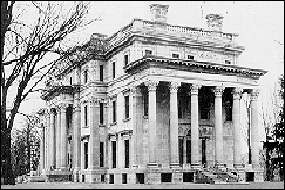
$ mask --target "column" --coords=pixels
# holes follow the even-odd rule
[[[45,140],[46,142],[45,135],[45,128],[46,128],[43,124],[42,122],[41,124],[41,135],[40,150],[40,162],[41,166],[40,164],[41,171],[44,171],[46,169],[45,164],[45,155],[46,153],[45,150],[46,152],[45,147]]]
[[[201,87],[200,85],[196,84],[192,84],[190,88],[191,98],[191,166],[199,166],[199,133],[198,114],[198,91]]]
[[[215,155],[216,163],[219,167],[220,164],[223,164],[223,130],[222,111],[222,95],[225,88],[226,87],[221,86],[217,86],[215,89],[215,129],[215,135],[216,133],[215,140],[216,138],[215,147]]]
[[[89,101],[90,112],[89,116],[90,126],[90,136],[89,141],[90,151],[89,158],[88,157],[89,164],[88,165],[91,170],[100,167],[100,159],[99,155],[100,151],[100,147],[99,120],[100,116],[99,109],[99,100],[96,99],[92,97]]]
[[[61,111],[60,107],[57,107],[56,112],[57,113],[56,118],[56,168],[59,169],[60,169],[61,165],[61,137]]]
[[[259,168],[259,149],[258,142],[259,144],[258,133],[258,99],[259,91],[257,90],[252,90],[251,95],[251,100],[250,104],[251,112],[251,116],[250,120],[251,126],[250,130],[251,138],[250,136],[251,142],[251,146],[252,160],[252,164],[253,168]]]
[[[148,166],[157,166],[156,159],[156,143],[157,138],[156,133],[156,91],[158,83],[158,81],[148,81],[144,83],[148,86],[149,96],[148,116],[148,120],[149,124],[148,123],[149,133],[149,162]]]
[[[49,145],[49,154],[48,156],[50,160],[50,167],[55,167],[55,157],[56,159],[55,150],[55,109],[53,108],[51,108],[50,113],[50,131],[48,132],[50,132],[49,136],[50,134]]]
[[[73,162],[74,172],[75,174],[74,181],[77,182],[79,181],[79,176],[78,172],[80,171],[81,165],[81,114],[80,95],[80,86],[76,87],[74,94],[74,99],[73,122],[73,140],[74,144],[73,145],[74,149],[73,154]]]
[[[232,92],[233,96],[232,115],[233,133],[233,166],[236,167],[241,166],[241,162],[240,147],[240,98],[242,90],[241,88],[234,88]]]
[[[45,144],[45,148],[46,146],[45,151],[46,149],[45,154],[46,152],[45,157],[46,158],[45,161],[46,170],[49,170],[50,169],[49,158],[49,134],[50,122],[49,111],[48,109],[46,116],[47,124],[46,122],[45,133],[45,140],[46,138]]]
[[[136,123],[136,117],[135,119],[136,112],[135,114],[136,108],[136,103],[137,105],[136,98],[136,86],[131,86],[130,91],[130,122],[132,126],[133,130],[132,137],[131,135],[130,142],[130,168],[131,168],[137,164],[136,157],[136,152],[135,150],[137,146],[136,139]]]
[[[178,86],[180,86],[181,85],[177,82],[171,82],[169,87],[170,89],[170,154],[170,167],[175,167],[179,166],[179,158],[178,139],[178,113],[177,94]]]
[[[61,157],[60,155],[61,161],[61,168],[62,170],[66,170],[67,168],[67,110],[68,104],[61,104],[61,136]]]

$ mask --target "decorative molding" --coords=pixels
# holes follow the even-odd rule
[[[222,96],[223,92],[225,88],[224,86],[216,86],[214,90],[213,90],[215,94],[215,96]]]
[[[99,105],[99,104],[101,100],[101,99],[96,98],[92,97],[88,99],[89,104],[92,105],[97,105],[95,106]]]

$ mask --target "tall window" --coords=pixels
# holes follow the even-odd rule
[[[116,141],[111,141],[112,149],[112,167],[115,168],[116,168]]]
[[[124,96],[125,106],[125,119],[129,118],[129,96]]]
[[[88,142],[84,142],[84,169],[87,169],[88,167]]]
[[[179,150],[179,164],[183,164],[183,145],[184,147],[183,142],[183,138],[179,138],[179,146],[178,144]]]
[[[87,105],[85,105],[84,108],[84,123],[85,127],[88,127],[88,118]]]
[[[182,118],[182,114],[183,116],[182,111],[182,100],[179,100],[178,103],[178,118]]]
[[[100,167],[104,167],[104,142],[100,142]]]
[[[177,54],[172,54],[172,58],[179,58],[179,55]]]
[[[226,121],[232,121],[232,106],[230,101],[228,101],[227,103],[226,101],[225,108]]]
[[[70,85],[74,84],[72,82],[72,77],[70,77],[70,81],[69,79]]]
[[[148,97],[148,93],[144,93],[143,95],[143,99],[144,111],[144,116],[148,116],[148,102],[149,104]]]
[[[104,104],[102,103],[100,103],[100,124],[103,125],[104,121]]]
[[[125,154],[125,168],[129,168],[129,140],[124,140]]]
[[[113,63],[113,67],[112,65],[113,69],[113,79],[115,79],[116,71],[116,66],[114,61]]]
[[[117,122],[116,121],[116,100],[114,100],[113,103],[113,123]]]
[[[86,69],[83,73],[84,83],[87,83],[88,79],[88,73]]]
[[[151,55],[152,53],[152,51],[150,50],[145,50],[145,55]]]
[[[103,65],[100,65],[100,81],[103,81]]]
[[[188,139],[186,141],[186,163],[191,163],[191,141],[192,140]]]
[[[125,67],[129,62],[129,56],[128,55],[124,55],[124,59]]]

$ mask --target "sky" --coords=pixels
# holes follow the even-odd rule
[[[91,1],[88,17],[92,19],[100,17],[101,21],[97,21],[91,24],[86,28],[80,30],[72,36],[74,41],[87,41],[92,33],[102,33],[109,36],[128,24],[135,18],[141,18],[147,20],[151,20],[149,5],[155,3],[169,5],[168,16],[168,24],[194,27],[207,28],[205,17],[209,13],[220,14],[224,17],[223,24],[223,31],[239,33],[237,40],[238,44],[245,47],[245,50],[239,58],[239,65],[246,67],[263,69],[269,71],[265,76],[260,79],[260,87],[264,94],[269,93],[273,83],[281,73],[284,73],[284,2],[280,1],[276,2],[272,1],[195,1]],[[28,101],[24,102],[19,111],[30,113],[44,106],[45,102],[39,99],[39,94],[35,94],[30,96]],[[16,117],[16,126],[20,126],[22,121],[21,117]]]

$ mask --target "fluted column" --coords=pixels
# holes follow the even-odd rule
[[[221,86],[217,86],[215,89],[215,125],[216,139],[215,154],[216,162],[219,166],[219,164],[224,164],[223,161],[223,130],[222,111],[222,95],[225,88],[226,87]]]
[[[48,132],[50,132],[49,136],[50,134],[49,145],[49,155],[50,163],[50,167],[55,167],[55,157],[56,159],[55,151],[55,147],[56,149],[55,144],[55,109],[53,108],[51,108],[50,113],[50,131]]]
[[[201,87],[200,85],[196,84],[192,84],[190,88],[191,98],[191,166],[199,166],[199,132],[198,113],[198,91]]]
[[[259,144],[258,133],[258,100],[259,90],[252,90],[251,95],[251,100],[250,104],[251,110],[251,126],[250,130],[251,138],[251,146],[252,160],[252,164],[253,168],[259,168],[259,149],[258,142]]]
[[[60,169],[61,165],[61,111],[60,107],[57,107],[56,110],[57,115],[56,116],[56,131],[55,129],[56,133],[56,168],[59,169]]]
[[[94,169],[100,167],[100,145],[99,122],[100,115],[99,108],[99,100],[92,97],[89,101],[90,112],[89,116],[90,120],[90,139],[89,137],[90,152],[88,160],[89,160],[88,168],[90,169]]]
[[[46,116],[47,121],[45,129],[45,140],[46,138],[45,144],[45,148],[46,146],[45,151],[46,149],[45,154],[46,152],[45,157],[45,162],[46,170],[49,170],[50,169],[49,158],[49,138],[50,140],[49,136],[50,122],[49,111],[48,109]]]
[[[144,83],[148,86],[149,96],[148,118],[149,122],[148,126],[149,132],[149,166],[157,166],[156,153],[157,142],[156,127],[156,116],[157,118],[156,111],[157,113],[156,106],[156,91],[158,83],[158,81],[148,81]]]
[[[61,104],[61,169],[63,170],[67,169],[67,110],[68,104]]]
[[[178,86],[180,86],[180,83],[176,82],[171,82],[169,87],[170,89],[170,154],[170,166],[175,167],[179,166],[179,158],[178,139],[178,111],[177,96]]]
[[[233,96],[232,115],[233,133],[233,143],[234,147],[233,152],[233,163],[234,167],[241,166],[241,162],[240,147],[240,98],[242,90],[241,88],[234,88],[232,92]]]
[[[73,164],[75,175],[74,181],[77,182],[79,181],[79,175],[77,175],[81,168],[81,114],[80,95],[80,86],[76,87],[74,95],[74,101],[73,124],[73,139],[74,143],[73,160],[74,166]]]

